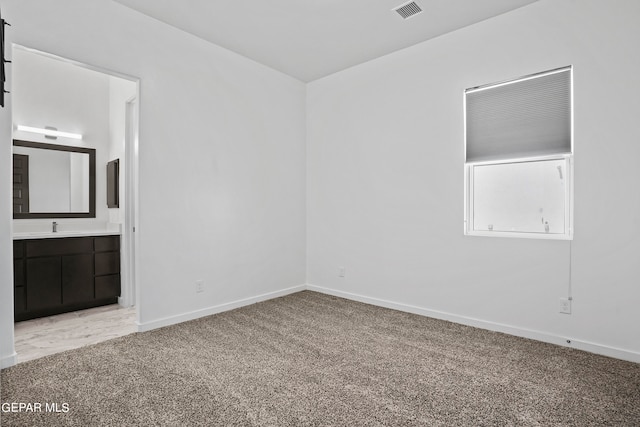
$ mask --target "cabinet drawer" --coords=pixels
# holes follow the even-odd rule
[[[106,236],[104,237],[95,237],[95,252],[118,251],[120,248],[120,236]]]
[[[26,248],[26,257],[32,257],[60,255],[93,252],[93,238],[83,238],[60,238],[33,240],[25,242]]]
[[[119,273],[114,275],[102,276],[95,278],[95,298],[98,299],[116,297],[120,296],[120,277]]]
[[[120,252],[105,252],[103,253],[95,253],[95,275],[99,275],[116,274],[120,272]]]

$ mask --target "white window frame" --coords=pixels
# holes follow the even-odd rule
[[[573,208],[574,204],[574,178],[573,174],[574,140],[574,124],[573,113],[574,109],[573,88],[573,65],[556,70],[524,76],[520,78],[497,83],[480,86],[475,89],[482,89],[500,86],[518,82],[557,72],[559,70],[569,68],[571,73],[570,101],[571,109],[570,121],[571,135],[571,148],[569,153],[544,156],[537,156],[485,161],[466,161],[467,143],[466,91],[463,92],[464,154],[464,235],[469,236],[519,238],[561,240],[573,240],[574,228]],[[473,167],[483,165],[492,165],[541,161],[546,160],[564,160],[566,165],[565,196],[565,233],[544,233],[516,231],[498,231],[474,230],[474,220]]]
[[[565,154],[561,155],[532,157],[494,161],[472,162],[466,163],[464,169],[465,176],[464,203],[464,234],[472,236],[522,238],[561,240],[573,240],[573,234],[573,154]],[[565,233],[551,233],[520,231],[498,231],[474,230],[474,167],[479,166],[507,164],[530,162],[549,161],[551,160],[562,160],[565,164],[565,172],[566,176],[565,183],[564,217],[565,229]]]

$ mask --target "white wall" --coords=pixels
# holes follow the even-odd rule
[[[140,128],[139,317],[144,328],[203,313],[213,307],[264,294],[270,295],[305,282],[304,260],[308,262],[308,282],[330,292],[561,343],[567,337],[584,348],[640,360],[638,269],[640,204],[640,171],[633,166],[640,150],[637,126],[640,61],[629,48],[638,37],[639,5],[632,0],[618,0],[615,8],[600,0],[543,0],[533,5],[311,83],[306,87],[297,81],[106,0],[79,1],[5,0],[2,6],[14,42],[141,79]],[[463,237],[462,90],[469,87],[570,64],[575,65],[576,229],[574,242]],[[12,351],[10,210],[0,210],[0,304],[0,359],[10,364]],[[10,201],[10,107],[0,110],[0,164],[7,184],[0,187],[0,200]],[[567,295],[571,263],[574,303],[571,316],[558,314],[558,298]],[[205,279],[206,292],[194,294],[194,280]],[[338,278],[338,266],[346,266],[346,277]]]
[[[96,149],[96,218],[70,219],[56,219],[60,231],[72,228],[97,229],[104,228],[108,218],[106,203],[106,167],[109,145],[109,76],[79,66],[31,52],[16,48],[12,53],[13,80],[12,85],[13,111],[13,123],[36,127],[52,126],[62,131],[80,133],[84,138],[80,141],[61,137],[55,140],[47,139],[42,135],[21,131],[14,131],[14,139]],[[52,219],[16,219],[14,223],[14,231],[49,230]]]
[[[108,0],[64,0],[53,2],[42,0],[3,0],[2,5],[3,16],[13,25],[10,30],[15,43],[109,70],[140,78],[139,185],[138,264],[138,314],[142,329],[201,314],[218,306],[266,294],[271,295],[305,283],[305,87],[301,82],[161,23]],[[1,264],[4,276],[10,263],[10,241],[7,229],[10,220],[5,212],[2,218]],[[12,319],[3,313],[0,324],[1,358],[10,355]],[[11,280],[3,280],[0,289],[0,301],[12,301]],[[6,170],[6,184],[0,186],[0,199],[10,200],[9,174]],[[8,154],[11,140],[3,126],[0,147]],[[195,280],[205,281],[205,293],[195,294]],[[3,171],[10,166],[9,160],[2,160]]]
[[[132,99],[136,94],[136,83],[121,78],[110,76],[109,81],[109,104],[110,138],[109,153],[107,161],[119,159],[119,208],[109,208],[109,223],[124,224],[125,218],[125,189],[127,162],[125,146],[126,118],[126,103]]]
[[[310,83],[307,91],[308,191],[308,283],[328,292],[563,344],[569,338],[575,346],[640,362],[640,289],[637,285],[640,277],[640,168],[635,164],[640,155],[640,129],[637,125],[640,108],[640,62],[636,47],[640,34],[640,2],[633,0],[610,2],[598,0],[544,0],[515,11]],[[574,242],[463,236],[463,89],[504,80],[574,64],[575,114],[575,238]],[[559,314],[559,298],[568,294],[570,266],[573,286],[573,314]],[[346,267],[345,278],[338,277],[338,266]]]
[[[12,235],[12,190],[11,185],[0,185],[0,369],[15,363],[13,318],[13,258]],[[12,105],[12,100],[10,96],[5,96],[5,108],[0,108],[0,183],[12,183],[12,119],[11,115]],[[7,78],[8,83],[12,78],[12,69],[6,66]],[[6,42],[11,43],[12,35],[6,33]],[[3,8],[3,19],[5,17]]]

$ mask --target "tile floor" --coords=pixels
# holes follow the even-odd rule
[[[17,355],[17,363],[35,359],[48,355],[96,343],[136,332],[136,316],[134,307],[126,308],[115,304],[47,317],[19,322],[15,324],[15,344]]]

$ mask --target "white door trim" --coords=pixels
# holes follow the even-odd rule
[[[137,252],[137,233],[135,233],[138,218],[137,214],[138,198],[137,184],[138,180],[138,105],[138,94],[126,101],[125,146],[126,165],[125,182],[125,219],[122,231],[122,252],[123,267],[121,277],[122,281],[121,296],[118,303],[125,307],[135,306],[138,300],[136,264]]]

